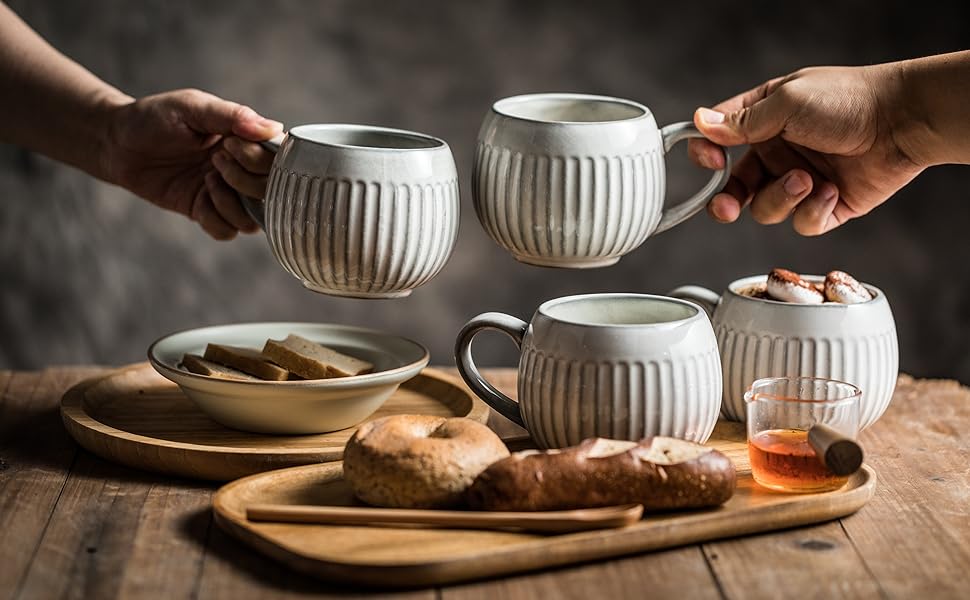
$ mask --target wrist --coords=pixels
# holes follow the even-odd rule
[[[970,121],[965,116],[967,101],[970,97],[970,50],[894,63],[899,74],[898,94],[890,100],[896,106],[894,132],[898,132],[898,145],[903,152],[922,168],[943,164],[970,164]]]
[[[124,158],[123,153],[118,152],[118,138],[117,133],[126,108],[135,100],[112,87],[92,99],[91,112],[91,117],[95,127],[95,133],[92,137],[93,146],[92,151],[94,157],[91,174],[109,183],[118,184],[117,175],[122,169],[120,163]]]
[[[877,65],[870,68],[874,73],[876,102],[879,106],[879,112],[901,157],[922,170],[937,163],[938,146],[939,141],[933,130],[933,126],[930,120],[930,108],[925,105],[925,100],[920,92],[919,75],[913,61],[900,62]]]

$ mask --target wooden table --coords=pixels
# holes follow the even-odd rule
[[[970,390],[952,381],[915,380],[902,375],[887,415],[862,435],[868,461],[880,475],[875,499],[852,517],[821,525],[489,581],[382,596],[428,599],[491,598],[748,598],[809,597],[970,598]],[[73,383],[105,371],[95,367],[57,367],[38,372],[0,372],[0,598],[207,598],[344,597],[350,592],[288,570],[231,539],[213,525],[209,505],[215,485],[164,477],[110,464],[78,448],[65,433],[58,414],[58,399]],[[494,369],[487,375],[506,391],[514,391],[514,371]],[[511,425],[496,419],[495,428],[506,432]]]

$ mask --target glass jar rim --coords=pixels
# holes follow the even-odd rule
[[[781,376],[775,377],[762,378],[753,382],[744,396],[745,403],[757,402],[802,403],[815,405],[836,406],[857,403],[861,397],[862,390],[853,384],[835,379],[801,376]],[[799,398],[766,392],[757,392],[755,388],[781,382],[795,382],[833,384],[846,388],[847,394],[836,398],[817,399]]]

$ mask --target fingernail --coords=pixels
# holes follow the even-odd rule
[[[732,223],[736,218],[732,211],[728,215],[726,203],[731,202],[737,202],[734,198],[726,194],[722,194],[718,193],[712,200],[710,206],[712,216],[720,223]]]
[[[803,179],[794,173],[788,175],[783,183],[784,191],[790,196],[800,196],[807,188],[807,187]]]
[[[698,113],[701,121],[705,123],[714,125],[723,123],[725,119],[725,115],[720,112],[705,108],[699,108]]]

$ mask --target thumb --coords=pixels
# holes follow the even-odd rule
[[[694,122],[700,132],[711,141],[723,146],[734,146],[765,141],[781,134],[795,113],[795,107],[781,94],[774,93],[749,106],[730,112],[724,113],[705,108],[698,108],[694,115]]]
[[[248,106],[225,100],[216,96],[196,90],[185,90],[177,93],[182,95],[182,101],[186,123],[194,130],[204,134],[235,135],[250,141],[262,141],[273,137],[281,133],[283,129],[282,123],[262,117]]]

